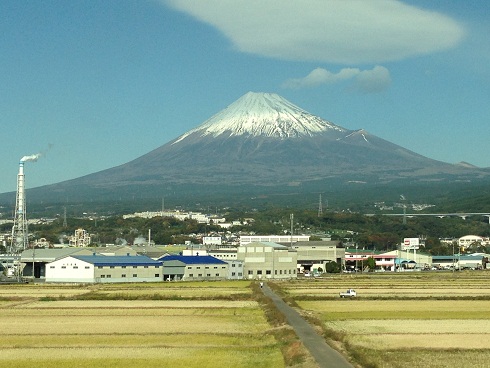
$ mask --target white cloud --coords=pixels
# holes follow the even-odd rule
[[[351,80],[352,84],[351,87],[358,92],[367,93],[375,93],[380,92],[388,88],[391,83],[391,77],[388,69],[382,66],[376,66],[370,70],[361,70],[357,68],[346,68],[342,69],[337,73],[333,73],[323,68],[316,68],[305,77],[301,78],[289,79],[283,83],[283,87],[295,89],[313,87],[325,84],[331,84],[343,81]]]
[[[371,70],[366,70],[362,71],[355,77],[355,81],[354,85],[357,90],[364,93],[375,93],[380,92],[388,88],[391,84],[391,77],[388,69],[382,66],[376,66]]]
[[[461,41],[465,33],[462,25],[445,15],[411,6],[397,0],[307,0],[295,1],[273,0],[208,0],[204,1],[188,0],[161,0],[162,2],[218,29],[226,36],[239,51],[281,59],[353,64],[360,63],[376,63],[402,59],[413,56],[432,53],[454,47]]]

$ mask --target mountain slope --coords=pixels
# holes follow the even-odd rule
[[[315,181],[335,180],[340,183],[353,180],[374,183],[385,183],[395,180],[456,180],[488,176],[490,172],[461,165],[452,165],[427,158],[375,136],[364,130],[349,130],[311,114],[276,94],[249,92],[202,124],[160,147],[126,164],[80,178],[33,190],[41,195],[51,190],[53,195],[79,196],[83,193],[101,193],[117,195],[118,189],[126,194],[150,192],[169,186],[214,186],[218,192],[220,187],[232,185],[243,186],[281,187]]]

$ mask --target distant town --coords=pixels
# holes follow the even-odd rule
[[[91,228],[75,227],[71,234],[57,234],[59,241],[55,242],[41,236],[44,228],[52,226],[65,231],[67,227],[67,217],[48,219],[29,219],[28,247],[17,252],[11,248],[13,231],[0,234],[3,253],[0,257],[0,269],[3,281],[26,281],[74,283],[160,282],[175,281],[251,279],[255,280],[284,279],[303,277],[320,277],[328,273],[461,271],[486,269],[489,256],[490,240],[488,236],[466,234],[459,237],[440,237],[438,246],[447,250],[449,254],[438,254],[428,247],[429,237],[424,235],[400,238],[398,243],[391,244],[389,250],[365,245],[356,230],[347,228],[321,232],[313,226],[308,228],[301,224],[305,218],[294,219],[294,213],[279,221],[272,221],[271,229],[282,229],[278,232],[257,234],[258,222],[262,221],[251,216],[232,219],[224,215],[178,210],[140,212],[122,215],[116,221],[120,233],[133,234],[127,239],[122,235],[111,242],[100,242],[100,236],[93,230],[111,220],[88,213],[83,218],[69,222],[89,223]],[[197,232],[178,234],[182,242],[161,244],[151,236],[164,226],[170,227],[170,218],[178,226],[193,224]],[[131,229],[135,221],[150,221],[155,221],[146,231]],[[356,215],[318,213],[316,220],[322,222],[322,217],[343,218]],[[12,226],[12,220],[2,220],[3,230]]]

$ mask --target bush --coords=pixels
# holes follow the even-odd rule
[[[327,273],[339,273],[340,271],[340,266],[335,262],[329,262],[328,264],[327,262],[325,269]]]

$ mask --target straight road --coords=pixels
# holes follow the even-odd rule
[[[354,368],[339,352],[332,348],[325,342],[324,338],[317,334],[313,327],[295,310],[288,305],[265,284],[261,287],[265,295],[273,301],[280,312],[284,314],[289,324],[294,330],[306,348],[311,354],[316,361],[320,368]]]

